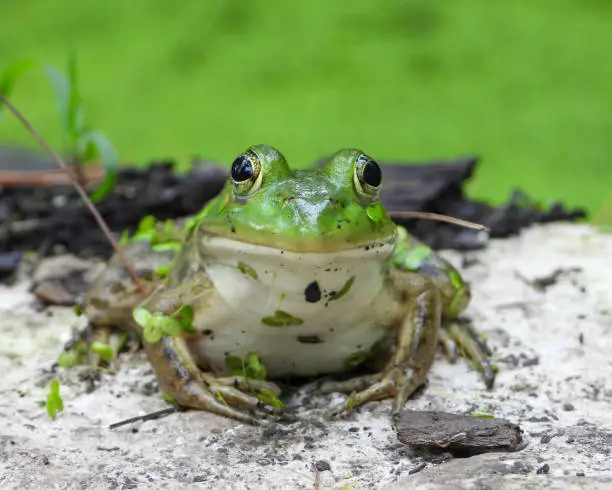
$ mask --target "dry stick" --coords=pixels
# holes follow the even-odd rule
[[[397,210],[388,212],[389,216],[393,218],[419,218],[431,220],[441,221],[476,230],[483,231],[490,231],[489,227],[457,218],[430,212],[410,211],[405,211]]]
[[[131,278],[142,294],[146,298],[148,294],[144,286],[138,277],[121,249],[113,238],[111,232],[106,223],[89,198],[86,192],[76,179],[72,175],[70,171],[59,155],[50,147],[42,137],[16,107],[10,103],[6,97],[0,93],[0,101],[5,104],[8,108],[20,121],[39,143],[51,156],[54,160],[70,178],[72,184],[80,195],[115,251],[119,256],[124,264]]]

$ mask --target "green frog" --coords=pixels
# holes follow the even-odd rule
[[[161,389],[182,406],[208,411],[248,423],[259,424],[280,410],[255,395],[258,391],[281,392],[272,380],[352,373],[346,380],[325,380],[318,386],[322,393],[339,392],[351,394],[345,403],[332,411],[336,415],[372,401],[392,398],[391,414],[395,419],[410,396],[424,384],[440,343],[452,362],[460,351],[480,369],[489,388],[495,379],[484,341],[463,322],[454,321],[470,302],[470,289],[454,267],[393,222],[378,198],[384,181],[381,169],[374,159],[357,149],[338,150],[322,167],[304,170],[291,169],[283,155],[271,146],[260,145],[249,148],[232,163],[230,176],[221,193],[187,224],[179,250],[153,250],[145,243],[131,243],[123,250],[144,282],[149,295],[145,301],[116,256],[91,289],[84,305],[87,317],[95,327],[130,329],[143,336],[143,327],[134,320],[134,307],[152,314],[173,316],[187,305],[190,313],[189,327],[181,332],[142,341]],[[254,355],[265,369],[267,379],[252,379],[232,373],[230,360]],[[171,261],[166,274],[155,273]],[[368,372],[353,373],[366,365]]]

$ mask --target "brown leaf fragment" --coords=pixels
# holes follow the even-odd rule
[[[488,452],[513,452],[523,449],[526,445],[523,440],[521,427],[506,420],[476,417],[470,415],[456,414],[433,411],[419,411],[405,410],[400,416],[397,428],[397,433],[399,441],[415,449],[433,452],[448,452],[457,457],[467,457]]]

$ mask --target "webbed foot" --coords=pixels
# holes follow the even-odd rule
[[[496,370],[494,365],[490,361],[490,357],[492,353],[485,340],[470,324],[462,321],[454,320],[447,323],[445,322],[440,332],[440,341],[449,362],[454,363],[459,355],[464,357],[471,361],[474,366],[481,374],[487,388],[490,389],[493,387],[496,375]]]
[[[427,280],[415,274],[403,272],[396,279],[400,285],[406,288],[406,301],[404,305],[404,315],[397,330],[396,349],[382,372],[372,375],[363,376],[342,382],[325,382],[320,389],[326,394],[333,391],[350,392],[350,396],[342,406],[332,409],[327,415],[333,417],[371,401],[393,398],[391,414],[393,423],[395,423],[408,398],[425,383],[436,353],[438,344],[438,333],[441,321],[441,300],[438,293]]]
[[[209,373],[203,373],[192,359],[184,339],[180,337],[163,336],[159,342],[153,343],[144,342],[145,350],[149,360],[154,369],[160,388],[176,401],[179,405],[210,412],[242,422],[254,425],[260,425],[270,422],[269,418],[280,414],[279,408],[264,403],[255,396],[242,392],[239,388],[244,381],[239,378],[217,378]],[[280,392],[276,386],[271,383],[259,386],[274,392]]]

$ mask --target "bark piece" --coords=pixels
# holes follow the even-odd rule
[[[489,452],[513,452],[523,449],[525,445],[522,435],[522,430],[519,426],[504,419],[493,419],[474,416],[433,411],[419,411],[405,410],[400,416],[397,430],[398,440],[414,449],[435,452],[449,452],[455,456],[466,457]]]

